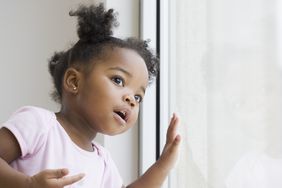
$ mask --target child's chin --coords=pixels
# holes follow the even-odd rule
[[[118,135],[126,131],[120,130],[112,130],[114,131],[109,131],[106,133],[104,133],[105,135],[112,136]]]

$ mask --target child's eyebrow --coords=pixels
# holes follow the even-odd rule
[[[129,76],[130,77],[132,77],[132,74],[128,72],[128,71],[123,68],[119,67],[112,67],[108,69],[111,70],[115,70],[120,71]],[[145,87],[141,86],[141,89],[143,92],[145,96],[145,89],[146,91]]]
[[[120,71],[124,73],[130,77],[132,77],[132,74],[130,73],[126,70],[120,67],[112,67],[108,69],[111,70],[116,70]]]

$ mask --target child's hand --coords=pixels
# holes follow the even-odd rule
[[[161,187],[165,179],[174,165],[178,157],[178,153],[180,142],[180,135],[177,134],[177,126],[179,122],[179,119],[174,113],[168,128],[167,133],[166,143],[162,153],[158,161],[151,166],[141,177],[134,182],[127,186],[129,188],[141,188],[139,187],[154,188]]]
[[[167,131],[166,142],[162,154],[161,154],[159,162],[160,162],[162,167],[169,171],[175,164],[176,160],[177,160],[179,147],[181,138],[180,139],[180,135],[177,134],[177,128],[179,121],[179,119],[177,115],[173,113],[173,117],[171,119],[170,124]]]
[[[68,173],[69,173],[67,169],[57,169],[53,170],[45,170],[35,175],[30,178],[30,184],[29,188],[62,188],[65,186],[70,185],[80,180],[84,177],[84,174],[79,174],[71,176],[65,177]]]

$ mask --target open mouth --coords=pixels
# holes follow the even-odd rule
[[[127,113],[124,111],[115,111],[115,113],[119,115],[124,121],[127,121]]]

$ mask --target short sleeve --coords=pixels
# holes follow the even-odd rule
[[[21,157],[24,158],[35,153],[39,150],[46,140],[46,134],[48,129],[49,128],[45,125],[48,124],[48,120],[46,120],[43,114],[41,109],[36,107],[27,106],[21,108],[14,113],[6,122],[4,122],[3,126],[13,133],[19,144],[21,151]]]

